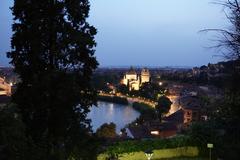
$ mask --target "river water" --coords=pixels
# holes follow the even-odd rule
[[[95,106],[91,108],[91,110],[88,114],[88,119],[89,117],[92,121],[92,125],[94,133],[98,127],[99,128],[102,124],[112,122],[116,124],[116,129],[117,133],[119,133],[121,129],[125,127],[128,124],[132,122],[138,117],[140,116],[140,113],[132,108],[130,105],[124,105],[106,102],[98,102],[98,107]]]

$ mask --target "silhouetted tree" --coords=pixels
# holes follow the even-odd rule
[[[217,41],[218,43],[215,47],[222,49],[225,60],[231,60],[225,68],[229,69],[228,71],[232,76],[225,81],[226,85],[225,89],[225,96],[216,106],[210,115],[211,120],[215,121],[221,124],[224,131],[224,135],[221,140],[223,141],[223,145],[219,146],[222,150],[218,153],[225,152],[222,156],[226,159],[239,159],[240,141],[240,120],[239,116],[240,112],[240,84],[239,86],[240,78],[240,0],[227,0],[225,1],[216,2],[224,6],[225,11],[227,18],[231,24],[231,28],[227,29],[208,29],[203,31],[213,31],[217,32],[220,36]]]
[[[39,152],[41,156],[35,157],[35,159],[50,159],[54,160],[74,158],[75,159],[93,159],[95,156],[94,151],[96,147],[93,147],[94,142],[91,136],[91,132],[90,121],[86,119],[89,109],[95,102],[96,98],[96,94],[90,84],[91,76],[98,64],[94,55],[94,48],[96,44],[93,37],[96,33],[96,29],[85,21],[89,14],[89,10],[90,6],[88,0],[15,0],[12,10],[14,18],[14,23],[12,27],[13,33],[11,44],[12,50],[7,54],[11,61],[15,71],[20,77],[21,81],[17,86],[17,91],[12,95],[12,100],[18,107],[22,116],[22,120],[26,127],[26,136],[31,138],[35,146],[40,147]]]
[[[217,38],[218,44],[214,47],[217,47],[224,50],[224,52],[223,52],[226,59],[234,60],[239,59],[240,59],[240,43],[239,39],[240,31],[240,1],[238,0],[228,0],[224,1],[219,1],[218,3],[224,6],[225,11],[227,19],[228,19],[231,25],[231,29],[208,29],[204,31],[216,31],[220,36],[218,40]]]
[[[139,92],[140,96],[144,97],[148,99],[154,100],[154,101],[158,100],[159,95],[163,95],[165,91],[164,87],[159,85],[160,84],[154,83],[143,83],[141,87],[140,88]]]
[[[127,94],[129,92],[129,88],[127,86],[123,84],[119,84],[117,87],[117,91],[123,94]]]
[[[172,103],[169,98],[165,96],[161,96],[158,100],[158,104],[155,106],[158,116],[158,117],[161,122],[162,118],[163,114],[164,114],[168,113],[172,104]]]

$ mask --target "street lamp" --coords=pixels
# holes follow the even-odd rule
[[[209,147],[209,159],[211,160],[211,155],[212,157],[211,153],[212,155],[211,150],[213,148],[213,144],[208,143],[207,146],[208,149]]]
[[[152,160],[151,159],[153,155],[153,152],[151,150],[147,150],[146,152],[145,150],[145,154],[148,160]]]

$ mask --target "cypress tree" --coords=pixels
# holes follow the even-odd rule
[[[94,54],[96,43],[93,38],[98,31],[86,21],[89,15],[90,4],[88,0],[15,0],[12,9],[14,20],[12,27],[11,51],[6,54],[11,58],[11,63],[14,67],[15,72],[19,75],[21,81],[17,86],[16,92],[12,95],[12,100],[19,108],[25,128],[26,135],[31,141],[33,145],[39,152],[35,155],[31,155],[31,159],[68,159],[72,158],[77,159],[90,159],[94,158],[94,142],[92,137],[90,122],[86,117],[90,107],[96,102],[96,93],[90,84],[91,76],[97,67],[98,63]]]

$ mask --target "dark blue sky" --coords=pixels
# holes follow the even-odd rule
[[[214,0],[125,0],[90,0],[91,6],[90,17],[88,21],[98,29],[98,34],[96,38],[98,45],[96,49],[96,55],[98,60],[102,66],[128,66],[132,65],[143,66],[197,66],[205,64],[209,62],[213,63],[219,61],[219,58],[212,56],[219,54],[214,50],[205,48],[213,45],[212,39],[214,35],[206,34],[199,34],[197,31],[208,28],[219,28],[228,27],[221,6],[210,3]],[[10,42],[12,17],[9,8],[12,4],[11,0],[2,0],[0,3],[0,66],[4,66],[8,65],[8,60],[5,55],[6,51],[10,50]]]

